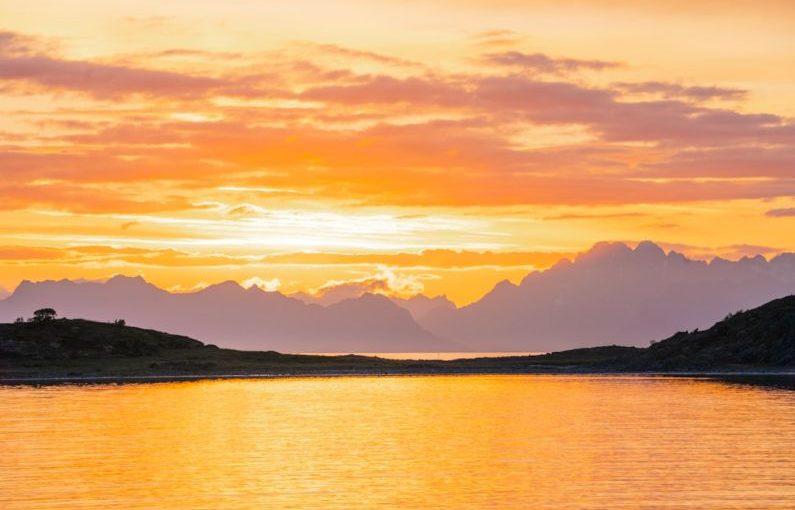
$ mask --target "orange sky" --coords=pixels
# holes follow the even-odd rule
[[[117,273],[140,274],[163,287],[184,290],[230,278],[292,293],[347,281],[386,280],[395,293],[446,294],[461,304],[477,298],[503,278],[514,279],[601,240],[654,240],[694,256],[765,254],[795,250],[795,6],[786,1],[692,2],[542,1],[290,1],[13,1],[0,0],[0,286],[10,290],[22,279],[107,277]]]

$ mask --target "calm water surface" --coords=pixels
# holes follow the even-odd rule
[[[308,508],[353,509],[405,508],[410,509],[638,509],[795,509],[795,391],[692,379],[637,377],[468,376],[462,377],[383,377],[234,380],[111,386],[0,387],[0,507],[4,509],[219,509]]]
[[[351,353],[363,356],[372,356],[386,359],[407,360],[444,360],[467,359],[490,357],[523,356],[544,354],[540,352],[527,352],[522,352],[397,352],[383,353],[385,352],[357,353]],[[304,354],[330,356],[338,356],[350,353],[299,353]]]

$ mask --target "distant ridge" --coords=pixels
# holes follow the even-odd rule
[[[460,309],[444,297],[416,296],[404,299],[360,292],[320,306],[311,295],[289,296],[255,287],[245,288],[230,280],[191,293],[169,293],[138,277],[117,276],[105,282],[63,280],[21,283],[9,298],[0,301],[0,322],[9,322],[38,308],[55,307],[61,315],[108,322],[123,317],[130,325],[173,332],[230,348],[292,352],[454,352],[467,351],[552,352],[575,348],[614,344],[644,346],[675,331],[708,327],[728,314],[795,293],[795,254],[782,254],[768,261],[759,255],[734,261],[716,258],[708,262],[690,259],[675,251],[667,252],[648,240],[632,248],[623,243],[598,243],[572,261],[564,259],[550,269],[529,273],[518,286],[505,280],[478,301]]]
[[[267,292],[257,287],[244,288],[235,282],[223,282],[192,293],[170,293],[147,282],[141,277],[116,276],[105,282],[44,281],[36,283],[23,281],[11,296],[0,302],[0,322],[12,322],[16,317],[29,315],[36,308],[53,307],[63,316],[105,321],[123,318],[131,325],[173,332],[226,347],[254,350],[278,350],[284,352],[399,352],[404,351],[429,352],[459,350],[460,346],[432,335],[417,324],[408,312],[382,296],[368,294],[325,307],[304,303],[275,292]]]
[[[389,296],[388,299],[400,307],[406,309],[412,316],[416,320],[420,320],[430,312],[441,309],[455,309],[456,305],[445,296],[430,297],[420,294],[409,297],[405,297]],[[340,286],[333,288],[334,292],[327,292],[319,295],[315,295],[304,293],[289,294],[288,297],[298,299],[308,304],[316,304],[327,306],[335,304],[348,299],[354,299],[369,293],[356,288]]]
[[[769,261],[760,256],[743,258],[735,262],[717,258],[709,262],[690,259],[674,251],[666,253],[656,244],[646,240],[633,249],[623,243],[598,243],[572,261],[565,259],[549,269],[528,274],[518,286],[504,280],[478,301],[461,309],[437,309],[418,320],[423,327],[441,337],[455,339],[477,348],[501,351],[558,351],[571,348],[613,344],[646,346],[650,340],[666,336],[672,331],[707,327],[731,312],[754,307],[766,302],[795,292],[795,254],[782,254]]]

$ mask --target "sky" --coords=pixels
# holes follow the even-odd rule
[[[501,280],[519,281],[528,271],[545,268],[602,240],[651,241],[698,258],[773,255],[795,247],[795,2],[773,0],[634,2],[595,0],[545,2],[532,0],[208,1],[0,0],[0,288],[12,289],[23,279],[102,279],[116,274],[141,275],[163,288],[182,292],[230,279],[287,293],[312,292],[339,285],[356,285],[398,295],[445,294],[461,305],[475,300]]]

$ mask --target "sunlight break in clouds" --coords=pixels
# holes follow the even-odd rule
[[[678,3],[675,9],[644,1],[616,8],[609,2],[587,1],[571,6],[516,2],[464,2],[457,5],[455,29],[448,22],[450,2],[379,2],[379,8],[353,0],[332,5],[300,0],[292,6],[244,2],[234,4],[77,1],[67,5],[39,0],[23,4],[0,1],[0,209],[1,285],[12,288],[23,278],[58,278],[87,272],[100,279],[125,268],[131,275],[144,269],[157,284],[190,288],[212,275],[244,282],[262,273],[280,281],[285,292],[310,291],[329,281],[350,281],[382,270],[405,272],[393,261],[411,256],[432,260],[423,250],[462,252],[442,264],[416,264],[407,276],[432,275],[424,290],[467,302],[505,278],[516,282],[531,268],[545,267],[602,239],[653,239],[706,255],[725,253],[728,246],[758,246],[766,254],[795,249],[791,235],[795,190],[795,121],[792,53],[791,7],[778,2],[740,2],[734,8],[708,9],[710,23],[695,23],[706,11],[704,5]],[[108,249],[101,257],[68,250],[87,244]],[[453,263],[481,255],[482,263]]]
[[[278,290],[281,286],[281,282],[279,278],[275,278],[268,280],[264,280],[258,277],[253,277],[246,280],[242,283],[243,287],[248,288],[255,286],[260,288],[268,292],[273,292]]]

